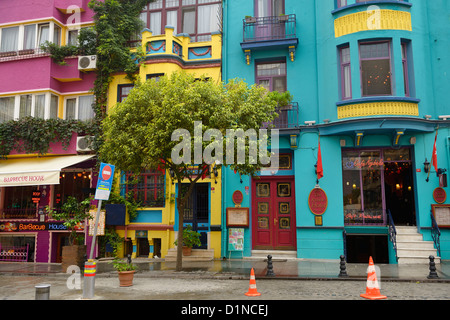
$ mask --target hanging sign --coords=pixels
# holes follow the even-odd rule
[[[314,187],[316,188],[312,189],[309,195],[308,200],[308,204],[310,209],[313,214],[317,215],[321,215],[326,211],[328,202],[327,200],[327,196],[324,190],[318,187]]]
[[[232,199],[234,203],[236,206],[240,206],[243,200],[243,195],[241,191],[237,190],[235,191],[234,191],[232,195]]]
[[[435,201],[436,202],[440,204],[444,203],[446,200],[446,192],[443,188],[439,187],[437,188],[435,188],[433,192],[433,198]]]
[[[98,221],[97,231],[97,235],[105,235],[105,211],[101,209],[100,214]],[[89,235],[93,237],[97,211],[98,210],[90,210],[89,213],[91,217],[89,220]]]

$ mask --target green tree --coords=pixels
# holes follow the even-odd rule
[[[116,165],[118,169],[138,173],[145,169],[163,168],[169,171],[180,187],[176,201],[179,216],[178,233],[178,243],[182,243],[183,214],[186,203],[196,184],[207,171],[211,162],[204,158],[195,159],[196,142],[200,144],[202,152],[212,145],[219,147],[211,154],[218,155],[221,146],[223,150],[223,157],[217,162],[243,174],[253,175],[260,169],[261,161],[254,162],[248,157],[241,163],[225,162],[228,139],[226,129],[259,130],[263,123],[271,122],[277,116],[275,112],[276,103],[267,94],[265,89],[255,85],[249,86],[241,80],[233,80],[226,84],[222,83],[218,84],[203,78],[199,80],[183,72],[162,77],[159,82],[152,80],[137,84],[124,102],[120,103],[110,110],[103,123],[103,143],[99,153],[101,160]],[[214,129],[222,135],[222,139],[217,135],[209,141],[199,141],[195,134],[195,123],[200,123],[201,136],[210,129]],[[188,161],[175,161],[172,151],[183,143],[187,147],[178,153],[187,157]],[[182,266],[182,248],[178,245],[176,270],[180,271]],[[172,134],[181,130],[187,133],[180,143],[180,138],[173,139]],[[251,146],[248,138],[244,148],[247,155]],[[197,166],[198,176],[192,176],[192,166]],[[181,182],[189,180],[188,188],[181,188]],[[233,152],[236,154],[238,143],[234,143]]]

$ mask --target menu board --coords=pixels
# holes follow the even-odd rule
[[[104,235],[105,235],[105,212],[106,211],[102,210],[99,217],[97,229],[97,236]],[[90,210],[89,212],[91,217],[92,217],[89,221],[89,236],[93,236],[97,211],[98,210]]]
[[[228,245],[228,250],[231,251],[243,251],[244,247],[244,229],[242,228],[230,228],[229,230]]]
[[[432,207],[432,212],[436,221],[436,222],[440,228],[450,228],[450,204],[433,204]]]
[[[236,227],[248,227],[249,225],[249,208],[239,207],[228,207],[226,211],[227,215],[227,219],[226,221],[227,227],[233,226]]]

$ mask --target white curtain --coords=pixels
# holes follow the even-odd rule
[[[45,95],[36,95],[35,98],[35,105],[34,116],[37,118],[44,118],[45,114]]]
[[[6,122],[14,119],[14,112],[15,98],[13,97],[7,97],[3,98],[0,98],[0,123]]]
[[[36,25],[34,24],[30,25],[26,25],[24,28],[24,42],[23,49],[34,49],[35,47],[35,41]]]
[[[80,96],[79,99],[78,104],[79,102],[78,111],[78,120],[82,120],[83,121],[91,119],[94,117],[94,112],[92,106],[92,105],[94,101],[94,96],[92,95],[88,95],[90,96]]]
[[[3,28],[2,31],[1,45],[0,52],[17,51],[18,49],[18,45],[19,27],[17,26],[18,27]]]
[[[50,102],[50,111],[49,118],[52,119],[57,119],[58,115],[58,100],[59,100],[58,96],[55,95],[51,95]]]
[[[174,33],[176,36],[177,32],[177,11],[175,10],[173,11],[167,11],[167,18],[166,25],[173,26],[174,28]]]
[[[66,102],[65,118],[66,120],[75,119],[76,115],[75,116],[76,104],[76,98],[70,98],[72,99],[67,99]]]
[[[221,5],[217,4],[212,5],[198,6],[198,33],[210,33],[219,30],[219,18],[218,18],[220,6]]]
[[[154,12],[150,13],[150,30],[152,31],[152,35],[160,35],[161,33],[161,12]]]
[[[33,95],[21,95],[20,98],[20,103],[19,118],[23,118],[29,116],[31,116],[32,96]]]
[[[42,24],[44,25],[39,25],[39,37],[38,44],[41,45],[45,43],[45,41],[48,41],[49,39],[49,24]]]

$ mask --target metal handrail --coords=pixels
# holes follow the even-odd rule
[[[397,234],[393,219],[391,213],[389,209],[387,209],[388,217],[389,221],[389,225],[388,229],[389,233],[389,240],[392,242],[395,253],[397,263],[398,261],[397,249],[396,238]]]
[[[437,253],[439,257],[441,256],[440,247],[440,230],[433,214],[431,212],[430,214],[432,223],[431,234],[436,250],[437,248]]]

